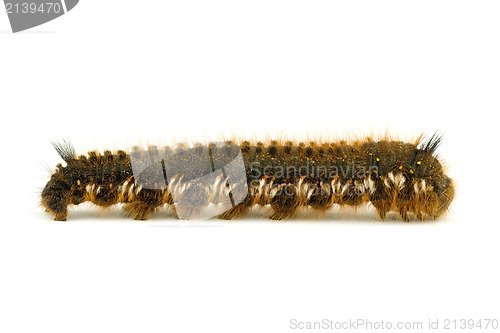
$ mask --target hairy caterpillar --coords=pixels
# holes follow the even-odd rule
[[[454,187],[452,179],[445,175],[443,166],[435,154],[436,149],[442,140],[440,136],[434,135],[425,140],[421,136],[412,142],[404,142],[387,137],[377,140],[367,138],[350,142],[345,141],[300,143],[284,140],[257,142],[242,141],[238,147],[233,140],[226,142],[227,154],[234,153],[234,149],[241,150],[246,174],[244,200],[218,216],[224,219],[232,219],[242,215],[255,205],[270,205],[273,211],[271,218],[277,220],[289,217],[301,206],[323,211],[336,205],[356,207],[368,203],[373,204],[382,220],[390,210],[399,213],[403,221],[409,221],[412,213],[417,219],[436,219],[446,212],[454,196]],[[164,205],[174,206],[173,196],[179,194],[189,197],[193,212],[216,201],[215,198],[228,189],[220,178],[213,184],[204,184],[186,188],[170,183],[161,188],[147,188],[137,185],[131,162],[131,153],[120,151],[91,152],[86,155],[77,156],[73,147],[64,141],[53,145],[67,166],[59,164],[41,194],[41,205],[58,220],[66,220],[69,206],[89,201],[98,206],[107,207],[120,203],[124,204],[124,210],[134,219],[145,220],[158,208]],[[190,159],[179,168],[178,173],[188,172],[197,159]],[[145,150],[135,149],[135,154],[153,154],[159,150],[153,146]],[[207,146],[199,144],[192,149],[201,155],[207,152]],[[211,171],[196,169],[202,175]],[[215,162],[225,154],[223,149],[220,157],[214,156]]]

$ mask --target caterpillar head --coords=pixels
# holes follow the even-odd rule
[[[428,208],[429,213],[435,217],[442,215],[447,209],[453,200],[454,194],[454,185],[452,179],[445,174],[445,171],[435,152],[442,140],[441,136],[435,134],[420,145],[415,152],[412,163],[413,175],[415,179],[424,180],[427,186],[432,186],[432,193],[424,198],[429,202],[424,203]]]

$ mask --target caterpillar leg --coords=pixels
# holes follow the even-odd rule
[[[282,184],[271,201],[271,208],[273,209],[273,213],[270,218],[273,220],[279,220],[291,217],[295,212],[299,204],[298,197],[295,186],[291,184]]]
[[[136,201],[125,205],[123,208],[127,213],[127,214],[135,220],[147,220],[149,217],[155,210],[158,206],[150,205],[144,202],[138,201]]]
[[[184,220],[197,219],[195,218],[199,217],[201,210],[202,212],[203,207],[195,206],[188,207],[190,208],[183,207],[182,210],[178,209],[175,211],[176,217],[177,219]]]
[[[391,209],[392,204],[393,200],[392,189],[387,187],[383,181],[379,178],[375,178],[375,187],[376,189],[374,193],[370,196],[370,200],[373,206],[376,208],[378,213],[381,220],[385,220],[386,215]]]
[[[285,219],[291,217],[295,213],[296,209],[297,208],[293,208],[293,209],[284,210],[282,209],[278,210],[274,210],[274,212],[271,216],[270,219],[273,220],[280,220]]]
[[[399,212],[402,219],[406,222],[410,222],[410,220],[408,212],[408,207],[404,206],[402,208],[401,206]]]
[[[413,206],[414,193],[410,188],[406,187],[405,186],[398,194],[396,198],[396,206],[398,209],[401,217],[404,221],[408,222],[410,221],[409,214],[412,210]]]
[[[231,220],[242,216],[247,213],[249,209],[248,205],[240,203],[231,209],[225,212],[218,216],[221,219],[227,220]]]
[[[129,216],[136,220],[147,220],[152,213],[159,207],[163,205],[163,194],[161,190],[147,189],[142,189],[136,197],[134,201],[128,203],[123,207]]]
[[[371,202],[372,204],[376,209],[381,220],[385,220],[386,215],[390,210],[391,205],[390,201],[386,200],[372,200]]]
[[[248,212],[253,203],[254,199],[254,198],[249,192],[245,199],[234,207],[223,213],[218,216],[218,218],[226,220],[230,220],[241,217],[242,216]]]

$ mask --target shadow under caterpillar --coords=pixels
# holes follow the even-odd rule
[[[435,152],[441,141],[441,136],[433,135],[425,141],[420,137],[413,142],[406,142],[385,138],[378,140],[368,138],[350,143],[343,141],[299,143],[284,140],[252,143],[247,140],[239,144],[245,167],[247,187],[246,199],[218,216],[223,219],[233,219],[242,215],[255,205],[270,205],[273,211],[271,219],[280,220],[292,216],[299,206],[324,211],[335,205],[355,207],[368,203],[374,206],[382,220],[389,211],[398,212],[404,221],[409,221],[412,215],[421,220],[438,218],[446,212],[454,196],[454,183],[445,173],[444,169]],[[78,156],[70,143],[62,142],[53,145],[67,165],[59,164],[41,194],[41,203],[47,212],[53,215],[55,220],[62,221],[67,219],[69,205],[77,205],[87,201],[101,207],[108,207],[123,202],[125,212],[134,219],[145,220],[157,209],[164,205],[174,206],[173,194],[180,189],[171,184],[163,189],[143,188],[137,184],[133,171],[130,154],[124,151],[98,153],[94,152]],[[220,183],[207,186],[201,191],[186,191],[184,195],[192,195],[193,211],[213,203],[222,190]],[[147,151],[154,151],[157,147],[149,147]],[[207,148],[199,144],[201,151]],[[177,216],[182,219],[191,216]]]

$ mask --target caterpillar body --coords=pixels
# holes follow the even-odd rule
[[[236,145],[234,140],[227,142],[227,154],[234,153],[234,149],[241,151],[246,175],[245,199],[218,216],[223,219],[233,219],[242,215],[255,205],[270,206],[273,212],[270,218],[278,220],[290,217],[301,207],[324,211],[336,205],[354,207],[369,203],[374,206],[382,221],[390,211],[399,213],[403,221],[410,221],[411,216],[421,220],[438,218],[446,212],[454,196],[454,183],[445,173],[445,169],[435,152],[442,139],[437,134],[424,140],[422,136],[411,142],[398,141],[387,137],[378,140],[367,138],[351,142],[343,141],[298,143],[293,141],[281,140],[262,142],[243,141]],[[151,146],[146,150],[136,149],[129,153],[122,151],[91,152],[86,155],[77,156],[72,145],[62,141],[53,145],[67,165],[59,164],[41,194],[41,205],[60,222],[67,219],[68,207],[88,201],[100,207],[109,207],[121,202],[126,213],[134,219],[145,220],[162,205],[175,206],[173,198],[177,195],[189,196],[193,212],[214,202],[228,189],[224,180],[218,178],[216,182],[182,187],[174,180],[159,188],[146,188],[138,184],[131,163],[131,155],[151,154],[159,149]],[[179,168],[178,174],[200,169],[192,158]],[[199,144],[192,148],[202,156],[209,147]],[[184,215],[178,218],[190,218],[189,214]],[[202,175],[212,170],[201,170]],[[223,156],[214,156],[215,161]]]

